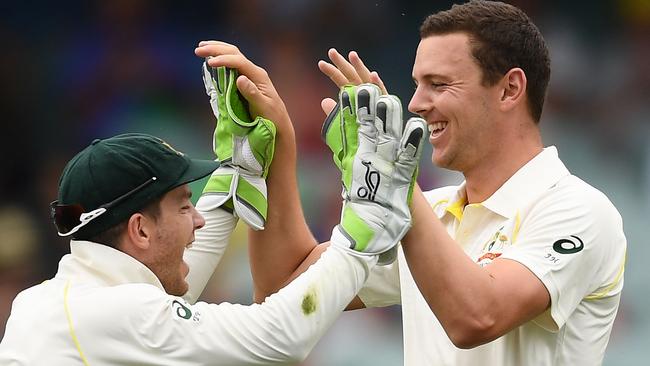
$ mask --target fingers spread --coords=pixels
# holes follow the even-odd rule
[[[353,66],[357,74],[363,83],[371,83],[371,74],[369,69],[365,65],[361,59],[358,55],[356,51],[351,51],[348,56],[350,62]]]
[[[352,64],[345,59],[336,49],[333,48],[328,51],[328,55],[330,59],[333,63],[338,69],[347,79],[348,83],[356,85],[361,84],[362,80]]]
[[[318,66],[321,72],[330,78],[335,85],[339,88],[349,83],[346,77],[333,65],[325,61],[318,61]]]
[[[344,58],[336,49],[332,48],[327,52],[332,64],[322,60],[318,62],[318,66],[321,72],[330,78],[339,88],[347,84],[358,85],[364,83],[371,83],[377,85],[383,94],[388,94],[386,87],[376,71],[370,71],[359,56],[356,51],[351,51],[348,56],[349,61]]]
[[[370,83],[372,83],[378,86],[381,90],[384,95],[388,94],[387,90],[383,82],[376,71],[372,71],[370,75]]]

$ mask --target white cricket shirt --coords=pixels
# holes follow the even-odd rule
[[[419,291],[408,268],[403,251],[399,250],[398,261],[388,267],[376,267],[359,295],[367,307],[402,304],[405,365],[501,366],[554,365],[568,366],[601,364],[617,310],[622,289],[626,244],[620,215],[604,194],[571,174],[560,160],[554,147],[548,147],[519,170],[487,200],[479,204],[467,205],[464,185],[441,188],[425,193],[435,212],[446,227],[448,232],[478,265],[485,266],[500,257],[517,261],[529,269],[543,282],[550,294],[551,306],[545,313],[491,342],[469,350],[458,349],[451,342]]]
[[[71,254],[62,257],[56,277],[20,293],[13,302],[12,310],[0,348],[0,366],[32,365],[63,366],[86,365],[249,365],[294,363],[304,358],[359,290],[377,258],[353,256],[334,246],[327,249],[319,261],[286,287],[270,297],[261,305],[190,303],[182,298],[168,295],[155,275],[145,266],[127,254],[103,245],[84,241],[71,241]],[[211,215],[204,213],[207,223],[189,255],[184,256],[191,269],[189,278],[190,298],[198,296],[219,259],[234,225],[233,216],[217,225]],[[212,231],[206,238],[204,229],[220,231],[222,237],[214,243],[199,242],[209,237],[215,238]],[[208,264],[195,265],[202,255],[208,259]]]

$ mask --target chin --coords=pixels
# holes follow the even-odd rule
[[[446,169],[450,169],[449,164],[448,160],[447,162],[444,156],[437,155],[436,156],[435,151],[431,158],[432,164],[437,167]]]
[[[188,290],[188,286],[187,282],[183,281],[184,282],[175,285],[165,290],[170,295],[181,297],[185,295],[186,294]]]
[[[171,295],[180,297],[184,296],[187,292],[189,288],[188,283],[185,278],[187,274],[187,271],[181,270],[177,275],[168,279],[163,285],[166,292]]]
[[[449,170],[462,172],[463,170],[458,158],[458,155],[454,155],[446,154],[443,152],[437,155],[435,149],[432,155],[431,160],[434,166],[445,169]]]

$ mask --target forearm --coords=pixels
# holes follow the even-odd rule
[[[284,340],[287,349],[301,349],[305,356],[329,328],[362,287],[376,261],[376,258],[352,256],[331,245],[322,255],[322,258],[278,293],[268,298],[262,306],[275,307],[281,304],[290,305],[285,310],[283,318],[286,323],[280,323],[279,327],[289,335],[293,335],[294,339],[288,338]],[[299,304],[302,313],[300,317],[295,317],[295,307]],[[278,339],[281,343],[284,339]]]
[[[268,198],[268,215],[265,229],[260,231],[249,230],[249,252],[254,289],[255,302],[261,302],[267,296],[275,292],[288,282],[294,272],[308,256],[316,246],[317,242],[311,233],[306,223],[301,206],[296,175],[296,152],[294,131],[288,116],[285,120],[277,122],[278,128],[275,155],[267,178]]]
[[[376,257],[363,257],[351,255],[338,248],[331,248],[323,254],[323,258],[287,286],[271,296],[262,304],[254,304],[250,306],[224,303],[218,305],[199,303],[189,309],[194,313],[202,313],[198,326],[204,329],[188,326],[189,333],[182,334],[184,341],[192,343],[196,340],[207,351],[205,362],[212,362],[216,359],[225,364],[281,364],[296,363],[303,360],[316,343],[334,322],[368,277],[369,272],[376,262]],[[189,323],[179,322],[184,325]]]
[[[504,316],[504,294],[499,283],[500,277],[496,274],[491,273],[489,268],[482,268],[476,264],[448,234],[445,227],[435,215],[420,190],[417,187],[413,197],[413,213],[414,225],[402,241],[405,254],[409,268],[420,291],[452,341],[460,347],[471,347],[490,341],[505,333],[513,324],[500,318]]]
[[[250,260],[255,296],[258,301],[277,290],[303,261],[313,248],[316,243],[307,226],[303,216],[297,187],[295,133],[285,106],[272,83],[267,72],[247,59],[236,46],[221,41],[202,41],[195,50],[196,56],[208,58],[204,72],[204,80],[213,80],[205,85],[214,108],[219,111],[220,99],[222,108],[224,95],[219,93],[213,74],[208,72],[207,66],[214,68],[224,67],[237,70],[236,87],[248,103],[240,103],[246,105],[251,117],[266,119],[257,133],[249,136],[257,138],[257,151],[265,151],[257,162],[262,166],[261,174],[249,178],[260,186],[264,185],[258,178],[266,178],[266,189],[257,190],[258,194],[248,195],[248,203],[244,197],[240,201],[236,193],[234,205],[237,213],[243,212],[242,219],[255,228],[266,228],[261,231],[250,231]],[[230,134],[226,129],[219,130],[219,126],[232,123],[232,117],[217,125],[215,132],[221,132],[227,141]],[[274,157],[269,154],[271,139],[275,139]],[[214,114],[218,119],[231,112],[222,111]],[[253,165],[246,168],[258,174],[258,168]],[[252,210],[248,207],[254,200],[258,205]],[[232,83],[235,79],[226,77],[224,80]],[[224,157],[228,156],[228,150],[224,149]],[[249,151],[257,159],[256,153]],[[271,121],[275,128],[270,128]],[[242,197],[247,194],[242,190]],[[221,191],[222,195],[230,193]]]

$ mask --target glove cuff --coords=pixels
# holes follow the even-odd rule
[[[341,225],[337,225],[332,231],[331,239],[330,240],[331,244],[342,249],[347,252],[355,256],[362,257],[375,256],[377,253],[370,253],[362,252],[352,249],[354,241],[343,229],[342,231]]]
[[[231,199],[236,191],[239,174],[239,172],[231,167],[222,165],[216,170],[211,175],[203,190],[202,197],[205,197],[204,210],[210,210],[221,207],[231,212],[233,211],[234,207]]]
[[[241,171],[238,178],[237,187],[233,197],[235,214],[249,225],[253,230],[263,230],[266,221],[268,209],[267,188],[265,180],[262,177],[250,176]]]

